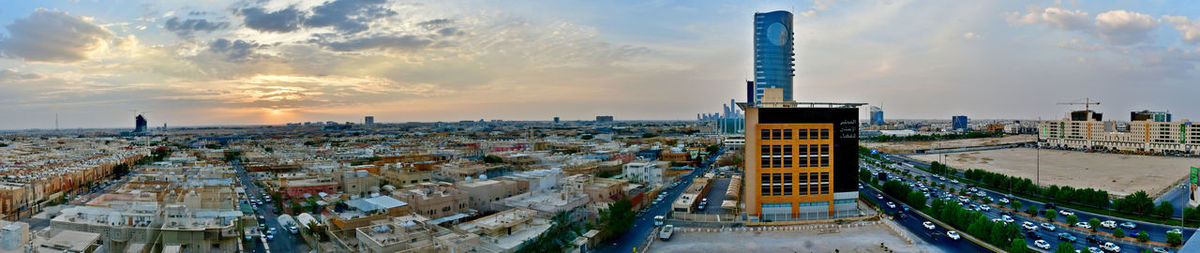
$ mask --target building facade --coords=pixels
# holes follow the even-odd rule
[[[841,104],[829,107],[746,107],[745,186],[744,195],[745,211],[751,220],[768,221],[827,219],[857,215],[858,131],[858,104]]]
[[[969,117],[960,115],[958,116],[953,116],[952,119],[952,129],[955,130],[967,131],[969,127],[968,126],[968,118]]]
[[[1039,122],[1038,127],[1039,145],[1048,147],[1154,153],[1177,153],[1200,154],[1200,125],[1187,120],[1175,122],[1161,122],[1152,117],[1130,122],[1102,121],[1098,120],[1099,116],[1094,116],[1095,112],[1089,111],[1079,111],[1071,113],[1069,117],[1059,120]]]
[[[870,124],[875,125],[881,125],[885,124],[883,110],[879,107],[875,106],[871,106],[870,109]]]
[[[791,101],[793,94],[794,59],[793,44],[793,14],[787,11],[775,11],[763,13],[755,13],[754,18],[754,94],[753,102],[762,101],[765,89],[772,88],[782,89],[783,101]]]

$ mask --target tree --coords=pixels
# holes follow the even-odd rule
[[[1014,210],[1020,210],[1022,207],[1023,203],[1020,201],[1016,200],[1012,200],[1010,203],[1010,207]]]
[[[1057,215],[1057,211],[1053,209],[1047,209],[1043,211],[1043,216],[1048,219],[1048,220],[1053,221],[1056,219]]]
[[[1023,253],[1027,250],[1026,241],[1023,239],[1019,238],[1013,240],[1009,249],[1008,252],[1013,253]]]
[[[926,207],[927,198],[923,194],[922,192],[916,191],[911,191],[905,200],[909,205],[916,209],[921,210],[925,209]]]
[[[1163,218],[1167,218],[1171,217],[1174,213],[1174,208],[1170,201],[1165,201],[1161,203],[1155,208],[1155,214]]]
[[[1057,248],[1054,252],[1057,253],[1075,253],[1075,249],[1072,244],[1065,242],[1060,242]]]
[[[1112,235],[1117,238],[1122,238],[1126,236],[1125,232],[1124,230],[1120,228],[1117,228],[1113,230]]]
[[[1149,239],[1148,234],[1144,231],[1140,231],[1137,236],[1138,241],[1143,242],[1147,242]]]
[[[1173,246],[1181,245],[1182,241],[1182,235],[1178,233],[1167,233],[1166,235],[1166,239],[1167,243]]]
[[[1096,218],[1091,218],[1093,219],[1088,220],[1088,223],[1091,228],[1092,231],[1096,231],[1097,230],[1101,223],[1101,221]]]
[[[1074,224],[1078,223],[1078,217],[1075,215],[1070,215],[1066,217],[1066,218],[1068,225],[1073,226],[1074,226]]]
[[[1026,211],[1025,211],[1027,214],[1034,215],[1037,213],[1037,208],[1038,207],[1030,205],[1032,206],[1028,206]]]
[[[623,198],[613,203],[609,204],[608,208],[604,209],[600,211],[600,223],[606,231],[613,235],[621,234],[628,230],[634,224],[634,213],[632,210],[632,204],[627,198]]]

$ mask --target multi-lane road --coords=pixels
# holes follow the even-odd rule
[[[289,233],[287,228],[282,226],[278,222],[277,215],[271,207],[271,203],[265,203],[261,205],[255,205],[255,209],[259,215],[264,217],[260,222],[265,221],[268,229],[275,228],[273,239],[267,240],[270,252],[305,252],[309,251],[308,246],[299,235],[293,235]],[[241,185],[245,188],[247,199],[262,199],[269,194],[264,190],[258,187],[253,178],[251,178],[240,164],[234,163],[233,165]],[[256,237],[249,241],[244,241],[248,247],[247,250],[254,249],[250,252],[268,252],[262,243],[262,239]]]
[[[1068,233],[1077,238],[1073,246],[1077,249],[1082,249],[1086,251],[1086,247],[1097,247],[1096,242],[1088,243],[1087,237],[1096,234],[1085,230],[1065,227],[1066,217],[1060,215],[1054,220],[1061,224],[1055,224],[1055,231],[1048,231],[1040,226],[1027,237],[1039,237],[1051,245],[1050,250],[1054,250],[1058,245],[1058,233]],[[902,157],[885,155],[887,159],[900,163],[894,169],[906,170],[914,175],[945,184],[956,192],[969,186],[962,183],[957,184],[941,180],[936,176],[930,174],[913,166],[925,167],[929,165]],[[1152,241],[1165,242],[1167,231],[1181,228],[1173,226],[1133,221],[1137,227],[1133,229],[1123,229],[1128,233],[1135,231],[1146,231]],[[1035,206],[1040,210],[1044,210],[1045,203],[1008,195],[981,188],[976,189],[995,199],[1005,198],[1020,201],[1026,206]],[[1122,252],[1140,252],[1152,249],[1120,241],[1106,235],[1096,235],[1101,242],[1112,242],[1121,246]],[[1094,218],[1104,221],[1111,220],[1119,224],[1129,221],[1119,218],[1093,214],[1081,211],[1061,208],[1057,210],[1068,210],[1074,212],[1081,222]],[[1007,215],[1014,219],[1017,225],[1028,222],[1038,225],[1046,221],[1037,219],[1018,213],[1011,213]],[[1005,215],[1001,209],[992,207],[992,210],[983,212],[991,219],[995,219]],[[957,195],[936,190],[932,190],[931,197],[948,197],[957,199]],[[1194,233],[1195,229],[1183,228],[1183,238],[1188,238]],[[984,205],[972,199],[962,206],[977,205]],[[901,180],[907,184],[917,184],[913,178],[905,178]],[[873,173],[879,173],[880,169],[864,163]],[[1097,230],[1111,234],[1112,229],[1102,227]],[[1037,238],[1027,238],[1027,241],[1032,247]]]

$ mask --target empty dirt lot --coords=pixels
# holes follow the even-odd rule
[[[983,138],[965,139],[941,141],[922,141],[900,142],[861,142],[860,145],[868,148],[877,149],[884,152],[891,153],[911,153],[919,149],[944,148],[951,148],[996,145],[1035,141],[1036,135],[1015,135],[1013,136],[1008,136],[992,138]]]
[[[1140,190],[1144,190],[1154,196],[1188,175],[1190,166],[1200,166],[1200,159],[1190,158],[1091,153],[1042,149],[1041,154],[1041,185],[1061,185],[1079,188],[1092,188],[1106,190],[1115,195],[1126,195]],[[1028,148],[1006,149],[948,154],[948,165],[958,169],[976,168],[1036,180],[1036,150]],[[923,161],[937,161],[939,154],[910,156]]]
[[[649,252],[773,252],[841,252],[845,253],[872,252],[886,252],[878,246],[881,241],[889,246],[894,252],[943,252],[933,246],[920,241],[915,245],[910,245],[902,240],[881,224],[858,228],[844,229],[837,233],[822,233],[814,231],[762,232],[707,232],[678,233],[674,235],[670,241],[655,241]]]

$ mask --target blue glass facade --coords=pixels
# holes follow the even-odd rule
[[[955,130],[962,130],[964,131],[969,130],[968,127],[968,117],[966,116],[953,116],[952,119],[952,128]]]
[[[755,87],[754,94],[755,102],[761,101],[764,89],[769,88],[783,88],[783,101],[793,101],[794,56],[793,47],[793,14],[786,11],[775,11],[765,13],[755,13],[754,24],[754,82]]]

